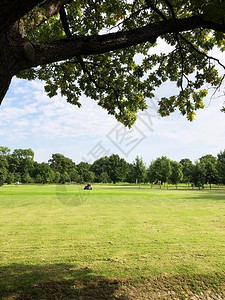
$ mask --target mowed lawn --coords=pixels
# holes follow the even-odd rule
[[[64,186],[44,185],[22,185],[18,186],[4,186],[0,188],[1,251],[0,288],[0,298],[7,299],[149,299],[147,285],[150,294],[153,291],[169,290],[177,294],[182,290],[194,289],[199,292],[207,286],[209,290],[217,289],[221,292],[225,275],[225,192],[221,191],[152,189],[147,187],[94,186],[93,191],[84,191],[81,186],[71,185]]]

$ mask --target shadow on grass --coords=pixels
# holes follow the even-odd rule
[[[96,277],[91,269],[86,268],[82,269],[76,269],[76,267],[72,265],[64,264],[33,266],[14,264],[13,265],[0,268],[0,299],[33,299],[49,300],[54,299],[80,299],[84,300],[93,299],[112,299],[129,300],[126,296],[119,295],[117,292],[123,282],[120,280],[107,279],[102,277]]]
[[[192,195],[192,199],[202,200],[217,201],[225,201],[225,190],[224,192],[218,191],[210,191],[210,190],[208,191],[200,190],[198,196],[195,194],[196,195]]]
[[[198,275],[169,275],[142,279],[139,283],[124,279],[110,279],[96,276],[92,270],[87,268],[79,269],[73,265],[66,264],[44,265],[34,266],[15,264],[12,265],[0,268],[0,299],[9,300],[53,300],[66,299],[89,300],[113,300],[117,299],[122,300],[151,299],[192,299],[194,294],[196,299],[225,299],[224,286],[225,273],[220,274]],[[204,295],[199,298],[199,294]]]

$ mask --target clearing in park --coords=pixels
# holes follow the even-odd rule
[[[84,191],[83,186],[69,185],[56,186],[52,185],[22,185],[18,186],[1,186],[0,202],[1,212],[1,253],[0,298],[5,299],[141,299],[225,299],[224,289],[225,269],[225,245],[224,241],[225,217],[225,190],[171,190],[146,187],[124,186],[94,186],[93,191]]]

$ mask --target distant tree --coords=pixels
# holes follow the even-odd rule
[[[44,183],[49,183],[53,182],[55,176],[54,172],[51,168],[48,163],[42,162],[44,163],[37,164],[36,162],[35,171],[35,180],[37,183],[41,183],[46,184]]]
[[[135,183],[136,179],[135,178],[134,166],[133,163],[128,163],[128,170],[126,178],[126,181],[130,183]]]
[[[16,173],[20,172],[20,162],[19,158],[12,155],[13,154],[8,154],[10,155],[7,155],[8,167],[9,172],[14,173]]]
[[[161,183],[169,182],[167,181],[169,180],[171,173],[171,167],[170,160],[165,156],[160,157],[162,158],[158,158],[151,163],[148,171],[148,175],[151,183],[152,182],[161,181]]]
[[[0,186],[1,186],[5,183],[7,176],[7,170],[4,168],[0,168]]]
[[[98,182],[106,183],[110,183],[111,181],[111,180],[107,172],[103,172],[99,175],[98,180]]]
[[[77,177],[77,181],[75,182],[79,183],[83,183],[83,177],[82,176],[78,174]]]
[[[114,184],[117,182],[121,182],[125,181],[126,178],[128,173],[129,168],[129,164],[122,158],[120,158],[118,154],[114,154],[109,157],[109,168],[108,173],[111,180]]]
[[[182,166],[183,178],[183,182],[188,183],[190,183],[192,178],[193,170],[194,167],[192,161],[190,159],[186,158],[182,159],[181,159],[180,163]]]
[[[14,173],[14,178],[15,182],[21,182],[21,174],[19,173]]]
[[[98,182],[102,182],[102,179],[104,183],[105,177],[104,181],[102,175],[103,173],[107,173],[107,177],[108,175],[108,171],[110,167],[109,159],[110,158],[106,156],[96,160],[92,165],[90,169],[92,171],[95,173],[95,181]],[[108,178],[107,181],[105,182],[108,182]]]
[[[177,187],[177,183],[182,181],[183,177],[182,167],[181,163],[179,163],[175,161],[170,161],[171,167],[171,173],[169,177],[169,181],[173,184],[176,185],[176,189]]]
[[[5,181],[6,183],[6,179],[8,174],[8,162],[5,156],[4,155],[0,155],[0,186],[4,184]]]
[[[56,171],[54,175],[54,181],[55,183],[59,183],[60,181],[60,172]]]
[[[205,183],[209,183],[210,185],[210,190],[211,188],[211,184],[215,184],[218,183],[218,177],[217,162],[217,158],[210,154],[207,155],[203,156],[200,159],[200,163],[204,163],[206,171]]]
[[[223,151],[221,151],[218,155],[217,162],[217,166],[219,181],[220,183],[225,184],[225,150]]]
[[[7,147],[3,146],[0,146],[0,155],[6,156],[10,154],[11,150]]]
[[[65,183],[70,181],[70,179],[69,175],[67,171],[66,171],[60,174],[60,182],[64,184],[65,184]]]
[[[94,182],[95,178],[95,173],[91,171],[90,170],[87,174],[86,178],[84,179],[86,179],[85,182]]]
[[[30,160],[32,161],[34,157],[34,153],[32,149],[30,148],[28,149],[15,149],[12,154],[13,156],[18,158],[21,159],[26,160]]]
[[[15,180],[14,175],[13,173],[8,173],[7,175],[6,182],[7,184],[11,184],[14,183]]]
[[[76,170],[76,166],[74,162],[69,158],[68,158],[61,154],[57,153],[56,154],[52,154],[52,158],[49,160],[49,164],[53,171],[56,172],[58,171],[61,175],[62,174],[65,172],[70,173],[74,170]]]
[[[43,183],[43,180],[41,174],[37,174],[35,178],[35,182],[38,183]]]
[[[77,169],[79,176],[80,174],[80,181],[81,183],[85,182],[89,182],[93,180],[90,180],[93,178],[93,174],[89,172],[93,172],[91,171],[90,170],[91,166],[92,165],[86,162],[81,162],[77,165]]]
[[[21,178],[21,181],[24,183],[29,183],[33,182],[33,180],[30,175],[29,173],[24,173]]]
[[[34,153],[32,149],[30,148],[28,149],[16,149],[13,151],[12,156],[10,159],[11,163],[12,163],[12,167],[10,171],[13,173],[16,172],[21,174],[22,182],[27,182],[28,176],[29,175],[33,173],[34,165],[34,160],[33,162],[34,157]]]
[[[155,161],[152,161],[150,164],[148,169],[147,170],[147,176],[148,180],[152,185],[155,181],[156,183],[156,178],[155,165]]]
[[[140,183],[144,182],[146,175],[146,167],[143,161],[143,159],[137,156],[135,159],[134,164],[133,162],[133,167],[135,180],[137,180],[139,184]]]
[[[205,164],[200,162],[196,161],[193,169],[192,182],[195,186],[199,187],[199,190],[201,187],[204,188],[204,185],[206,177],[206,171]]]
[[[77,182],[78,178],[78,173],[77,169],[73,169],[69,174],[70,180],[72,182]]]

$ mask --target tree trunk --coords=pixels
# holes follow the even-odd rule
[[[12,77],[9,76],[8,77],[6,72],[2,72],[4,73],[0,73],[0,105],[6,93],[7,92],[11,82]]]
[[[0,105],[8,89],[11,82],[12,77],[20,71],[24,69],[28,66],[30,58],[32,54],[29,45],[31,43],[22,37],[21,28],[22,27],[20,22],[16,22],[12,27],[7,33],[0,36]]]

